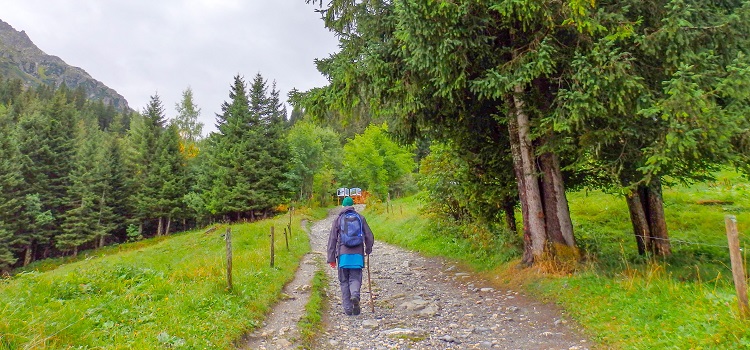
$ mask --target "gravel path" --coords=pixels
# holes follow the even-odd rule
[[[362,298],[362,314],[358,316],[347,316],[343,314],[336,270],[326,267],[330,281],[327,292],[330,306],[325,312],[326,331],[317,338],[315,349],[574,349],[583,350],[593,346],[555,306],[541,303],[516,291],[494,289],[486,282],[441,259],[425,257],[376,240],[379,233],[375,232],[376,241],[370,261],[370,266],[375,312],[371,312],[366,272],[363,277]],[[295,349],[293,328],[301,315],[301,309],[297,316],[289,311],[283,313],[287,326],[276,324],[258,331],[264,340],[253,344],[252,349]],[[310,234],[313,256],[324,259],[329,229],[333,219],[340,209],[331,211],[329,217],[313,224]],[[294,281],[288,287],[299,290],[309,283],[312,273],[307,273],[307,283]],[[279,314],[276,307],[273,314]]]

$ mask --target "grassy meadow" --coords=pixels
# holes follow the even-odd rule
[[[571,273],[540,274],[536,269],[517,269],[518,253],[503,248],[503,242],[477,247],[460,238],[473,235],[469,226],[462,233],[437,228],[420,211],[419,201],[412,197],[393,202],[393,212],[386,214],[384,205],[371,205],[366,214],[377,238],[431,255],[446,256],[493,279],[500,286],[507,285],[518,286],[542,298],[559,304],[585,328],[591,338],[603,348],[626,349],[750,349],[750,327],[737,316],[737,303],[731,272],[724,221],[724,215],[736,215],[743,248],[750,243],[746,233],[750,227],[750,184],[735,173],[720,173],[717,182],[665,189],[665,208],[674,256],[661,262],[639,257],[624,198],[599,192],[577,192],[568,195],[576,236],[580,246],[584,248],[586,259]]]
[[[232,225],[233,256],[233,290],[227,290],[224,226],[213,232],[193,231],[91,252],[74,262],[50,261],[38,265],[36,269],[26,269],[10,279],[0,280],[0,349],[59,349],[63,348],[146,349],[179,347],[224,349],[233,347],[236,340],[260,324],[263,316],[278,298],[283,285],[291,280],[302,256],[309,251],[308,237],[300,228],[301,215],[295,215],[292,225],[294,232],[287,251],[282,230],[289,222],[289,215],[254,223]],[[270,228],[273,224],[276,229],[275,267],[270,267]]]

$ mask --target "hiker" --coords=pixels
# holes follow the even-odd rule
[[[347,196],[342,202],[343,210],[334,221],[330,232],[327,249],[327,261],[331,268],[336,268],[338,262],[338,274],[342,295],[342,306],[346,315],[359,315],[361,310],[360,305],[360,291],[362,283],[362,273],[364,266],[364,256],[371,254],[374,241],[374,236],[364,217],[354,210],[352,198]]]

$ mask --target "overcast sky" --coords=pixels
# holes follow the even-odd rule
[[[141,112],[153,94],[159,94],[168,118],[175,117],[175,103],[180,102],[182,93],[188,86],[192,88],[195,102],[201,110],[204,133],[215,130],[215,115],[227,99],[234,75],[243,75],[248,85],[259,71],[270,83],[275,80],[283,98],[293,88],[303,91],[326,84],[326,79],[315,69],[314,58],[325,58],[337,50],[337,41],[334,35],[325,29],[315,6],[307,4],[303,0],[14,0],[0,0],[0,18],[19,31],[23,30],[38,47],[47,54],[57,56],[70,65],[79,67],[126,98],[131,108]]]

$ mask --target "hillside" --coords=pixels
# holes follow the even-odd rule
[[[0,349],[58,349],[81,348],[114,349],[158,349],[182,347],[192,349],[230,349],[235,340],[259,325],[268,309],[279,299],[282,287],[292,278],[301,258],[309,249],[309,242],[301,227],[302,215],[295,215],[292,222],[293,232],[287,250],[284,239],[275,238],[277,247],[273,268],[269,264],[269,228],[274,225],[278,231],[290,223],[288,214],[267,220],[231,226],[233,253],[233,290],[227,290],[225,240],[226,225],[210,233],[198,230],[87,252],[86,258],[64,264],[58,259],[18,274],[10,279],[0,278]]]
[[[106,104],[112,104],[117,110],[124,111],[130,109],[126,100],[123,96],[92,77],[83,69],[69,65],[57,56],[48,55],[36,46],[24,31],[18,31],[4,21],[0,20],[0,76],[13,79],[17,78],[23,81],[26,86],[36,86],[40,84],[53,84],[57,87],[63,83],[72,90],[82,86],[85,90],[89,99],[100,100]]]

